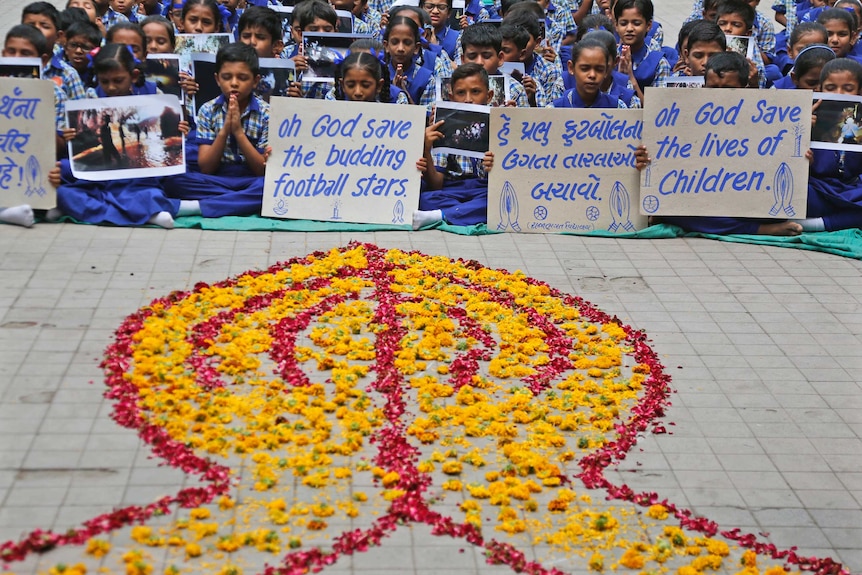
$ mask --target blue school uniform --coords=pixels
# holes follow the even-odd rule
[[[773,83],[773,87],[777,89],[796,89],[796,85],[793,83],[792,79],[789,74],[781,78],[777,81]]]
[[[169,196],[180,199],[200,201],[201,216],[210,218],[231,215],[251,215],[260,213],[264,183],[263,177],[255,175],[249,168],[233,136],[228,136],[220,167],[215,174],[205,174],[192,170],[165,180],[165,189]],[[241,121],[245,134],[258,151],[263,153],[268,143],[268,131],[269,105],[253,94],[248,105],[241,115]],[[197,145],[212,145],[218,133],[224,125],[227,113],[227,101],[223,94],[200,107],[197,118]]]
[[[435,35],[442,49],[449,55],[450,59],[455,60],[458,49],[459,32],[451,28],[447,24],[439,31],[435,31]]]
[[[662,51],[651,51],[646,41],[641,48],[636,52],[632,52],[632,64],[634,76],[642,90],[647,86],[664,87],[670,74],[670,66],[666,59]]]
[[[566,91],[563,96],[552,103],[552,107],[557,108],[625,108],[626,106],[619,99],[604,92],[599,92],[594,102],[591,106],[587,106],[578,94],[576,89],[573,88]]]
[[[429,87],[433,79],[433,69],[423,66],[417,65],[417,59],[415,57],[409,67],[403,71],[403,75],[407,78],[405,90],[413,103],[420,103],[423,94]],[[394,82],[396,74],[396,69],[391,62],[388,65],[390,76],[390,81]]]
[[[60,164],[61,170],[61,184],[57,189],[57,206],[63,213],[83,222],[95,224],[111,224],[121,226],[137,226],[146,224],[151,217],[163,211],[175,217],[179,208],[179,201],[166,197],[162,185],[163,179],[151,177],[147,178],[121,179],[95,182],[75,179],[72,174],[69,160],[62,160]],[[147,82],[142,86],[134,86],[131,95],[142,95],[158,93],[155,84]],[[106,97],[99,87],[89,92],[90,97]]]
[[[443,189],[430,191],[424,189],[425,184],[424,180],[419,202],[419,209],[425,211],[441,210],[445,221],[454,225],[470,226],[486,222],[488,205],[488,181],[481,159],[448,154],[434,169],[444,174]]]

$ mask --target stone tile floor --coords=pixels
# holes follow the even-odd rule
[[[156,297],[317,250],[341,246],[352,240],[476,260],[485,266],[518,269],[563,291],[582,296],[603,310],[647,332],[673,380],[674,396],[666,417],[671,434],[645,437],[609,478],[639,491],[651,490],[726,527],[764,533],[779,547],[798,546],[801,554],[834,557],[855,573],[862,572],[862,285],[862,262],[820,253],[698,239],[628,240],[542,235],[455,236],[435,231],[416,233],[253,233],[111,228],[42,224],[30,229],[0,226],[0,540],[13,539],[37,527],[63,530],[114,506],[147,503],[184,485],[181,473],[155,466],[133,432],[116,426],[108,417],[111,405],[103,398],[98,360],[122,318]],[[479,552],[453,553],[453,544],[413,528],[381,548],[337,565],[341,573],[501,573],[507,570],[486,566]]]

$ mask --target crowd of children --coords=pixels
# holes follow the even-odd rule
[[[65,215],[87,223],[173,227],[177,215],[211,217],[260,214],[269,135],[269,103],[261,79],[260,58],[290,58],[299,74],[309,69],[302,42],[304,33],[335,32],[339,27],[338,9],[349,13],[354,33],[363,35],[340,64],[333,83],[300,80],[288,86],[288,97],[426,105],[428,114],[424,153],[414,166],[423,174],[419,210],[414,215],[414,228],[439,221],[467,225],[484,222],[487,209],[487,176],[495,161],[490,151],[481,159],[433,153],[442,123],[432,121],[437,79],[451,77],[451,101],[486,106],[495,100],[488,76],[503,74],[507,107],[625,108],[642,106],[646,86],[664,87],[673,76],[703,76],[706,88],[803,89],[853,95],[862,93],[862,3],[858,0],[779,0],[775,20],[787,28],[776,35],[771,21],[755,10],[759,0],[695,0],[691,17],[682,27],[675,47],[666,46],[651,0],[474,0],[456,14],[451,0],[421,0],[419,6],[391,5],[391,0],[296,0],[287,34],[280,13],[268,6],[273,0],[105,0],[69,0],[63,12],[43,0],[24,6],[21,22],[6,35],[2,56],[42,58],[42,77],[54,81],[59,165],[48,176],[57,189],[57,207],[44,215],[49,221]],[[80,135],[65,122],[64,103],[75,99],[155,94],[159,87],[145,79],[141,64],[148,54],[173,53],[177,34],[207,34],[229,32],[235,41],[218,49],[214,76],[221,95],[189,112],[178,128],[186,139],[186,171],[181,175],[100,182],[76,180],[66,157],[67,143]],[[811,162],[807,218],[799,221],[749,220],[742,218],[665,218],[661,220],[694,231],[794,235],[802,232],[862,226],[862,154],[819,151],[808,154]],[[0,221],[28,226],[35,221],[29,206],[0,207]],[[187,97],[200,91],[199,80],[183,70],[179,84]],[[636,153],[637,168],[645,168],[650,158],[643,146]],[[520,63],[524,73],[502,73],[508,63]],[[110,134],[105,134],[103,153],[110,153]],[[739,46],[748,47],[747,57],[739,54]]]

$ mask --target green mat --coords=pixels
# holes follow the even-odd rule
[[[660,224],[632,233],[612,233],[604,230],[585,233],[562,233],[566,235],[635,239],[660,239],[684,237],[700,237],[723,241],[783,247],[823,252],[862,261],[862,229],[851,229],[833,232],[804,233],[794,237],[755,235],[722,235],[695,233],[687,233],[675,226]],[[411,225],[381,224],[367,224],[344,222],[328,222],[267,218],[256,216],[211,218],[193,217],[180,217],[175,220],[175,228],[234,231],[352,232],[387,231],[412,231]],[[453,234],[473,236],[505,233],[489,228],[484,224],[473,226],[456,226],[440,223],[423,229],[436,229]],[[63,217],[59,221],[76,222],[73,218]]]

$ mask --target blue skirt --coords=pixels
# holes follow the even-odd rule
[[[469,226],[487,222],[488,194],[488,183],[487,179],[470,178],[461,180],[445,180],[443,190],[424,191],[420,194],[419,209],[426,211],[440,209],[446,222],[455,225]]]
[[[68,160],[61,160],[61,184],[57,190],[57,206],[63,213],[83,222],[95,224],[111,224],[119,226],[138,226],[146,224],[151,217],[163,211],[175,217],[179,207],[179,201],[167,197],[164,192],[161,178],[141,178],[94,182],[74,179],[71,174],[71,169]]]

